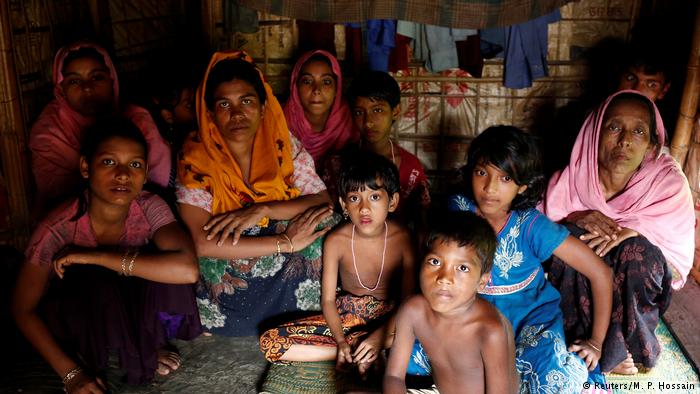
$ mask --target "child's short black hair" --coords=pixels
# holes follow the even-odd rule
[[[207,108],[212,112],[214,108],[214,94],[217,87],[222,83],[234,80],[241,80],[249,83],[257,93],[261,106],[265,104],[267,97],[264,85],[259,72],[253,64],[242,59],[237,58],[235,59],[229,59],[221,60],[213,66],[208,75],[205,87],[204,97]]]
[[[652,75],[659,73],[663,74],[666,84],[671,83],[672,71],[673,68],[671,59],[674,57],[665,55],[666,50],[659,48],[659,45],[654,45],[648,46],[637,43],[626,47],[623,51],[624,56],[621,72],[624,73],[633,68],[641,68],[645,74]]]
[[[148,144],[141,130],[130,120],[123,117],[112,117],[99,120],[94,124],[86,129],[84,135],[81,145],[80,154],[86,157],[89,163],[94,156],[100,144],[109,139],[115,137],[119,137],[131,140],[137,143],[143,147],[146,158],[148,155]]]
[[[384,101],[388,103],[393,110],[400,102],[400,89],[398,84],[394,78],[386,72],[378,71],[366,71],[359,74],[352,82],[348,90],[347,94],[350,105],[354,105],[358,97],[366,97],[376,101]]]
[[[372,190],[385,189],[387,193],[390,197],[399,192],[400,188],[398,169],[392,162],[383,156],[369,152],[362,152],[361,155],[346,156],[341,167],[337,188],[340,197],[343,198],[350,192],[361,190],[367,187]]]
[[[467,163],[462,169],[462,175],[467,184],[465,191],[468,197],[474,199],[471,181],[474,170],[477,165],[493,165],[510,176],[518,186],[526,185],[527,189],[515,197],[511,204],[510,210],[518,210],[534,208],[544,192],[545,186],[545,180],[543,172],[541,152],[536,138],[515,127],[502,125],[489,127],[474,139],[469,146]]]
[[[494,256],[497,245],[497,241],[495,233],[490,224],[483,218],[469,211],[458,211],[456,212],[449,212],[449,218],[447,215],[439,220],[435,220],[430,233],[426,241],[426,250],[430,251],[436,241],[440,241],[444,242],[451,241],[456,243],[461,247],[472,247],[477,255],[481,264],[481,274],[490,272],[493,265]]]

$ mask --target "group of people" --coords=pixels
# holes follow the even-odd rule
[[[430,193],[421,162],[391,139],[392,124],[400,114],[400,90],[395,80],[385,72],[365,72],[355,77],[344,97],[340,66],[334,56],[320,49],[303,55],[292,70],[289,101],[282,107],[251,58],[239,50],[214,53],[197,90],[185,84],[168,99],[155,100],[152,111],[120,102],[117,73],[105,50],[85,41],[59,50],[54,65],[55,97],[31,129],[32,166],[37,184],[37,212],[44,213],[31,238],[15,292],[13,311],[19,329],[59,375],[69,393],[101,393],[107,389],[101,374],[115,353],[129,383],[142,383],[177,369],[181,361],[169,338],[191,339],[203,333],[231,336],[260,335],[260,349],[271,362],[336,360],[339,368],[353,367],[362,375],[383,369],[385,392],[406,392],[405,374],[431,375],[439,392],[483,391],[508,392],[580,392],[585,381],[604,382],[604,372],[636,373],[636,362],[652,368],[661,350],[653,332],[673,290],[682,287],[692,264],[694,215],[689,187],[679,166],[664,151],[664,126],[654,102],[634,89],[615,93],[588,115],[574,146],[568,166],[547,182],[542,169],[542,153],[535,137],[512,126],[490,127],[472,141],[463,173],[463,192],[448,198],[449,213],[429,223]],[[161,196],[172,194],[178,210],[174,212]],[[552,262],[546,278],[543,263]],[[183,134],[192,123],[198,130]]]

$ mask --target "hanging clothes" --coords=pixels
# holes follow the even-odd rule
[[[388,67],[390,72],[395,72],[408,69],[408,65],[410,61],[409,46],[411,42],[410,38],[397,33],[395,36],[395,45],[389,56],[389,63]]]
[[[366,42],[368,65],[370,70],[387,72],[389,64],[389,56],[391,49],[395,47],[396,21],[376,19],[376,20],[366,20]]]
[[[346,47],[345,62],[346,71],[352,75],[358,75],[362,69],[363,63],[363,44],[361,27],[359,23],[346,23],[345,27]]]
[[[424,59],[426,69],[431,72],[438,72],[452,68],[457,68],[459,65],[456,46],[456,41],[460,41],[467,40],[467,37],[477,34],[477,31],[472,29],[456,29],[439,26],[420,24],[401,20],[397,22],[397,33],[409,37],[413,39],[413,58]]]
[[[540,78],[548,75],[547,62],[548,36],[548,24],[556,22],[562,18],[559,9],[553,12],[524,23],[506,27],[492,28],[480,31],[482,43],[482,52],[485,58],[494,57],[504,57],[504,86],[515,89],[531,87],[534,79]],[[498,49],[502,48],[502,54]]]

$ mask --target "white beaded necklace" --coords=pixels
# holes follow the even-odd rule
[[[395,159],[394,152],[394,148],[393,143],[391,139],[389,139],[389,141],[391,149],[392,159],[392,163],[395,165],[397,165]]]
[[[351,242],[351,247],[353,262],[358,282],[360,286],[369,291],[373,291],[377,289],[381,280],[382,275],[385,262],[385,255],[387,242],[388,228],[386,221],[384,221],[385,226],[384,245],[382,255],[382,261],[379,275],[378,276],[377,281],[374,287],[370,288],[364,285],[361,280],[357,267],[356,263],[356,259],[354,249],[354,244],[355,226],[354,223],[352,229]]]

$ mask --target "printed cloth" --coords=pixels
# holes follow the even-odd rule
[[[108,54],[103,48],[88,42],[79,42],[62,48],[57,52],[53,66],[54,99],[47,105],[31,128],[29,142],[32,159],[32,168],[37,188],[37,196],[42,209],[51,208],[66,197],[66,193],[76,189],[82,181],[79,170],[80,148],[84,130],[92,124],[93,120],[88,119],[72,109],[64,98],[60,85],[63,80],[62,70],[64,61],[68,54],[81,48],[92,48],[102,55],[113,82],[115,113],[119,113],[130,120],[142,131],[148,145],[148,180],[160,186],[167,187],[171,168],[171,159],[170,148],[159,132],[152,118],[146,109],[130,104],[119,107],[119,84],[116,70]]]
[[[270,87],[260,72],[267,96],[262,120],[254,138],[252,150],[252,160],[248,182],[244,180],[240,167],[230,152],[226,143],[206,108],[204,91],[209,74],[214,66],[222,60],[239,58],[252,63],[254,61],[244,52],[236,51],[216,52],[212,57],[202,82],[197,92],[196,101],[199,126],[199,132],[190,135],[183,146],[183,152],[178,164],[179,181],[182,186],[192,189],[204,189],[213,196],[211,214],[215,215],[239,209],[259,202],[280,201],[294,199],[300,194],[293,186],[294,171],[289,132],[283,112]],[[265,226],[269,218],[264,218],[259,224]]]
[[[320,311],[320,275],[322,262],[321,258],[323,239],[319,238],[306,248],[292,253],[284,253],[245,259],[220,259],[200,257],[200,280],[197,286],[197,301],[203,326],[213,334],[228,336],[245,336],[258,335],[265,329],[279,325],[304,311]],[[255,226],[245,231],[242,236],[267,236],[284,232],[288,223],[287,221],[270,220],[267,227]],[[339,222],[340,216],[336,215],[322,223],[321,226],[333,226]]]
[[[558,222],[573,212],[595,210],[616,221],[620,226],[630,228],[638,232],[660,249],[673,271],[672,288],[677,289],[682,287],[692,266],[694,254],[694,232],[695,218],[691,192],[686,178],[676,161],[667,154],[650,152],[644,159],[639,168],[632,176],[624,190],[607,202],[601,189],[598,173],[598,147],[604,114],[612,99],[623,92],[637,94],[642,98],[649,100],[638,92],[629,90],[613,94],[597,109],[588,116],[577,137],[568,166],[551,177],[541,210],[551,219]],[[660,147],[664,145],[665,135],[662,118],[654,105],[656,129]]]
[[[628,350],[635,362],[640,363],[649,368],[654,367],[661,351],[661,346],[655,334],[659,319],[671,302],[671,271],[660,249],[652,244],[645,237],[634,237],[624,241],[606,255],[603,259],[613,270],[613,302],[611,319],[603,346],[600,364],[602,371],[610,371],[627,357]],[[553,285],[561,291],[561,308],[563,312],[566,336],[569,341],[589,338],[592,331],[593,307],[591,286],[589,280],[554,256],[549,277]],[[585,231],[573,225],[567,225],[573,236],[582,235]]]
[[[322,314],[283,324],[276,328],[267,331],[260,337],[260,347],[266,358],[272,362],[278,361],[291,346],[295,344],[336,347],[336,342]],[[383,319],[393,308],[393,303],[378,299],[370,295],[358,296],[347,293],[337,295],[336,304],[346,340],[353,348],[365,336],[381,325],[385,319]]]
[[[316,50],[303,54],[294,66],[290,81],[290,96],[284,107],[285,116],[291,132],[295,136],[301,141],[304,147],[313,156],[317,169],[320,166],[328,153],[342,149],[349,142],[358,141],[359,135],[353,124],[348,105],[342,94],[342,74],[340,66],[336,58],[328,52],[321,50]],[[336,93],[335,100],[331,108],[324,130],[318,132],[313,129],[304,114],[304,110],[298,95],[297,83],[301,69],[310,56],[320,55],[326,57],[332,66],[332,70],[336,78]]]
[[[568,351],[565,340],[562,314],[559,308],[560,297],[558,292],[544,277],[541,262],[548,259],[569,234],[566,228],[552,222],[534,208],[521,211],[512,211],[505,225],[497,235],[498,242],[490,280],[480,296],[494,305],[509,319],[515,333],[516,351],[516,364],[521,380],[521,393],[578,393],[589,377],[585,362],[574,353]],[[476,212],[476,204],[463,195],[454,195],[449,202],[449,210]],[[497,291],[509,285],[516,285],[512,291]],[[516,286],[525,282],[525,287]]]
[[[54,256],[67,245],[91,248],[99,246],[87,213],[74,222],[70,220],[76,213],[78,202],[74,199],[63,204],[50,213],[38,226],[33,234],[25,254],[27,262],[51,271],[49,285],[42,304],[42,314],[53,336],[71,357],[79,357],[92,372],[106,369],[110,352],[116,352],[128,382],[138,384],[151,380],[157,367],[157,351],[166,344],[168,338],[193,339],[202,332],[192,286],[157,283],[134,277],[125,277],[105,268],[91,265],[67,267],[64,278],[60,281],[54,274],[52,263]],[[175,221],[173,214],[161,198],[145,191],[131,203],[118,250],[137,247],[148,248],[148,242],[159,228]],[[177,318],[178,325],[168,325],[169,333],[160,321],[164,318]]]

